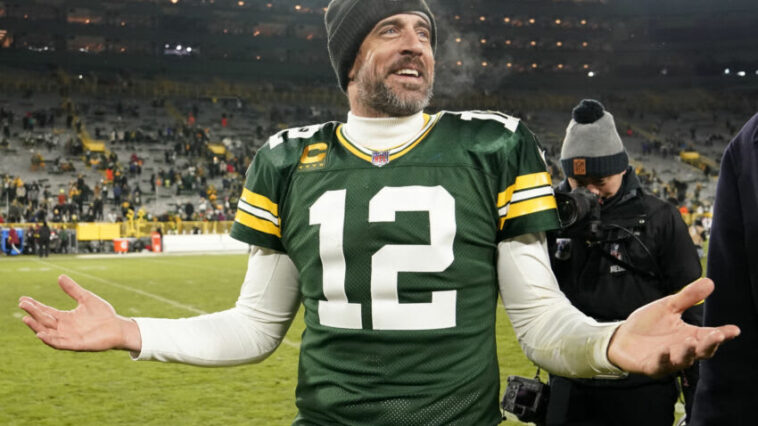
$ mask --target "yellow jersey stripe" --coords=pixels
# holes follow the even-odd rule
[[[244,189],[241,198],[246,202],[251,205],[260,208],[269,212],[278,217],[278,205],[274,203],[268,198],[262,195],[254,193],[245,188]]]
[[[506,221],[512,219],[522,216],[543,211],[558,208],[555,199],[552,195],[549,195],[512,204],[509,208],[506,216],[500,219],[500,230],[502,230]]]
[[[277,236],[277,237],[281,238],[281,231],[280,227],[275,225],[271,222],[263,219],[258,218],[238,208],[235,218],[235,221],[249,228],[265,233]]]
[[[550,175],[546,172],[532,173],[534,174],[522,175],[517,177],[515,183],[510,186],[504,191],[498,194],[497,208],[500,208],[506,205],[510,201],[512,196],[515,191],[546,185],[552,185]]]

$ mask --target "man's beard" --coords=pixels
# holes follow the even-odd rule
[[[366,105],[375,111],[386,114],[391,117],[403,117],[412,115],[422,110],[427,107],[433,95],[433,84],[429,84],[425,89],[420,89],[414,90],[407,88],[412,92],[426,92],[421,96],[413,96],[417,93],[412,93],[402,96],[391,89],[383,80],[371,78],[365,73],[359,73],[356,80],[358,81],[358,95]]]

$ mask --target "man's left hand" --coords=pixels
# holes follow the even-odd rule
[[[709,358],[713,356],[720,344],[736,337],[741,333],[736,325],[725,325],[718,327],[698,327],[685,323],[681,318],[682,312],[706,298],[714,290],[714,284],[710,279],[702,278],[688,285],[678,293],[655,301],[634,311],[616,331],[608,347],[608,358],[615,365],[627,372],[643,374],[654,377],[661,377],[690,366],[697,360]]]

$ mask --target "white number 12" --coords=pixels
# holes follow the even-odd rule
[[[425,211],[429,213],[430,245],[385,245],[372,256],[371,271],[371,306],[373,330],[420,330],[450,328],[456,326],[456,290],[432,291],[432,301],[428,303],[400,303],[398,293],[398,272],[441,272],[448,268],[454,260],[453,245],[456,230],[454,198],[442,187],[407,186],[403,187],[384,187],[369,201],[369,222],[394,222],[396,211]],[[321,325],[339,328],[362,329],[361,304],[348,302],[345,290],[346,266],[343,248],[346,190],[335,190],[324,193],[310,208],[310,225],[319,225],[319,250],[323,271],[323,290],[326,300],[320,300],[318,310]]]

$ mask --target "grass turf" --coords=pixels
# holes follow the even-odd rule
[[[57,308],[70,309],[76,305],[56,284],[56,277],[63,272],[113,304],[119,313],[129,316],[183,317],[226,309],[234,305],[246,268],[246,255],[123,257],[80,258],[61,256],[44,259],[26,257],[0,260],[0,361],[0,425],[171,424],[227,425],[232,424],[289,425],[296,414],[293,395],[296,384],[298,350],[296,346],[304,326],[300,314],[288,333],[287,340],[296,344],[282,344],[273,355],[260,364],[223,368],[208,368],[148,362],[134,362],[124,352],[90,353],[58,352],[39,342],[21,320],[23,313],[17,306],[18,297],[28,295]],[[508,375],[533,376],[535,369],[521,352],[503,309],[498,309],[497,335],[502,387]],[[504,424],[522,424],[517,421],[509,421]]]

